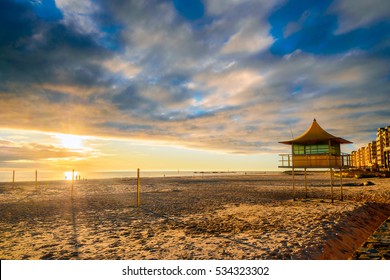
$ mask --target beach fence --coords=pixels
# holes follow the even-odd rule
[[[127,177],[123,178],[114,178],[113,184],[116,192],[122,187],[123,189],[123,193],[128,193],[129,196],[134,198],[128,201],[130,206],[140,208],[141,206],[141,172],[139,168],[135,171],[136,173],[136,183],[134,180]],[[95,184],[90,181],[86,180],[81,184],[81,176],[77,175],[77,171],[73,168],[70,174],[64,178],[68,182],[67,186],[70,187],[70,191],[72,196],[76,195],[77,186],[76,181],[80,181],[80,187],[84,188],[88,185]],[[39,177],[39,173],[37,169],[32,172],[23,171],[24,174],[19,175],[19,184],[33,184],[35,191],[42,190],[38,187],[40,186]],[[15,185],[18,180],[18,174],[16,170],[12,170],[12,185]],[[52,183],[42,183],[46,186]],[[43,181],[45,181],[45,177],[43,177]],[[54,178],[53,181],[57,181]],[[29,173],[27,175],[24,173]],[[62,180],[60,178],[58,181]],[[127,191],[130,190],[130,192]]]
[[[34,179],[35,177],[34,181],[34,185],[36,190],[38,189],[38,170],[35,170],[34,175],[35,173]],[[16,176],[16,172],[14,169],[12,172],[12,182],[13,186],[15,184]]]
[[[125,207],[146,209],[163,214],[174,210],[179,212],[188,209],[196,209],[200,207],[210,208],[221,200],[231,203],[254,200],[258,195],[254,189],[249,195],[237,193],[241,188],[233,183],[225,186],[212,174],[205,176],[201,173],[189,176],[180,170],[180,175],[175,171],[164,177],[165,172],[158,176],[150,176],[150,171],[144,171],[139,168],[132,171],[121,172],[119,176],[94,178],[94,177],[80,179],[80,171],[73,169],[63,173],[67,177],[58,178],[58,174],[53,179],[44,173],[49,171],[34,170],[29,172],[16,170],[15,174],[11,169],[7,178],[21,187],[26,186],[36,187],[40,194],[47,196],[60,193],[64,195],[63,199],[70,195],[80,203],[101,203],[113,209],[117,207],[121,208]],[[237,183],[241,185],[240,180],[252,180],[251,176],[244,179],[238,179]],[[95,174],[85,172],[82,176]],[[251,185],[256,183],[251,181]]]
[[[38,170],[35,170],[34,173],[33,178],[35,179],[31,180],[24,178],[23,179],[27,181],[32,181],[34,182],[34,186],[37,191],[38,187]],[[12,172],[12,184],[15,185],[16,181],[16,172],[14,169]]]

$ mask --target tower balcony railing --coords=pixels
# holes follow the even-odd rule
[[[351,158],[350,154],[342,153],[340,155],[318,154],[307,154],[303,155],[289,154],[279,154],[279,168],[340,168],[346,168],[351,167]]]

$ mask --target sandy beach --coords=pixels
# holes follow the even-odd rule
[[[40,182],[37,190],[33,182],[0,183],[0,259],[204,259],[249,259],[348,259],[352,254],[390,214],[390,179],[344,179],[344,201],[340,201],[340,187],[335,185],[335,201],[331,204],[330,197],[329,174],[309,173],[309,198],[305,199],[303,176],[298,176],[297,201],[292,200],[291,176],[283,173],[261,173],[249,175],[224,175],[156,178],[141,178],[141,207],[137,208],[136,179],[131,178],[75,181],[73,195],[70,181],[56,181]],[[368,180],[375,184],[370,186],[356,186]]]

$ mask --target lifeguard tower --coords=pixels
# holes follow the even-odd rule
[[[291,145],[291,154],[280,154],[280,164],[279,168],[292,168],[293,192],[293,199],[296,200],[295,180],[295,176],[294,172],[298,169],[303,169],[305,178],[305,196],[308,197],[307,190],[307,169],[329,169],[330,173],[331,191],[331,198],[333,204],[334,196],[333,190],[334,182],[334,170],[338,169],[340,173],[341,200],[343,200],[342,177],[342,170],[350,165],[350,155],[341,152],[341,144],[350,144],[351,142],[340,137],[336,137],[322,129],[315,119],[308,130],[300,136],[292,140],[279,142],[287,145]]]

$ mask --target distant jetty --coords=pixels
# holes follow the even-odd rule
[[[234,174],[238,172],[235,171],[195,171],[194,174]]]

